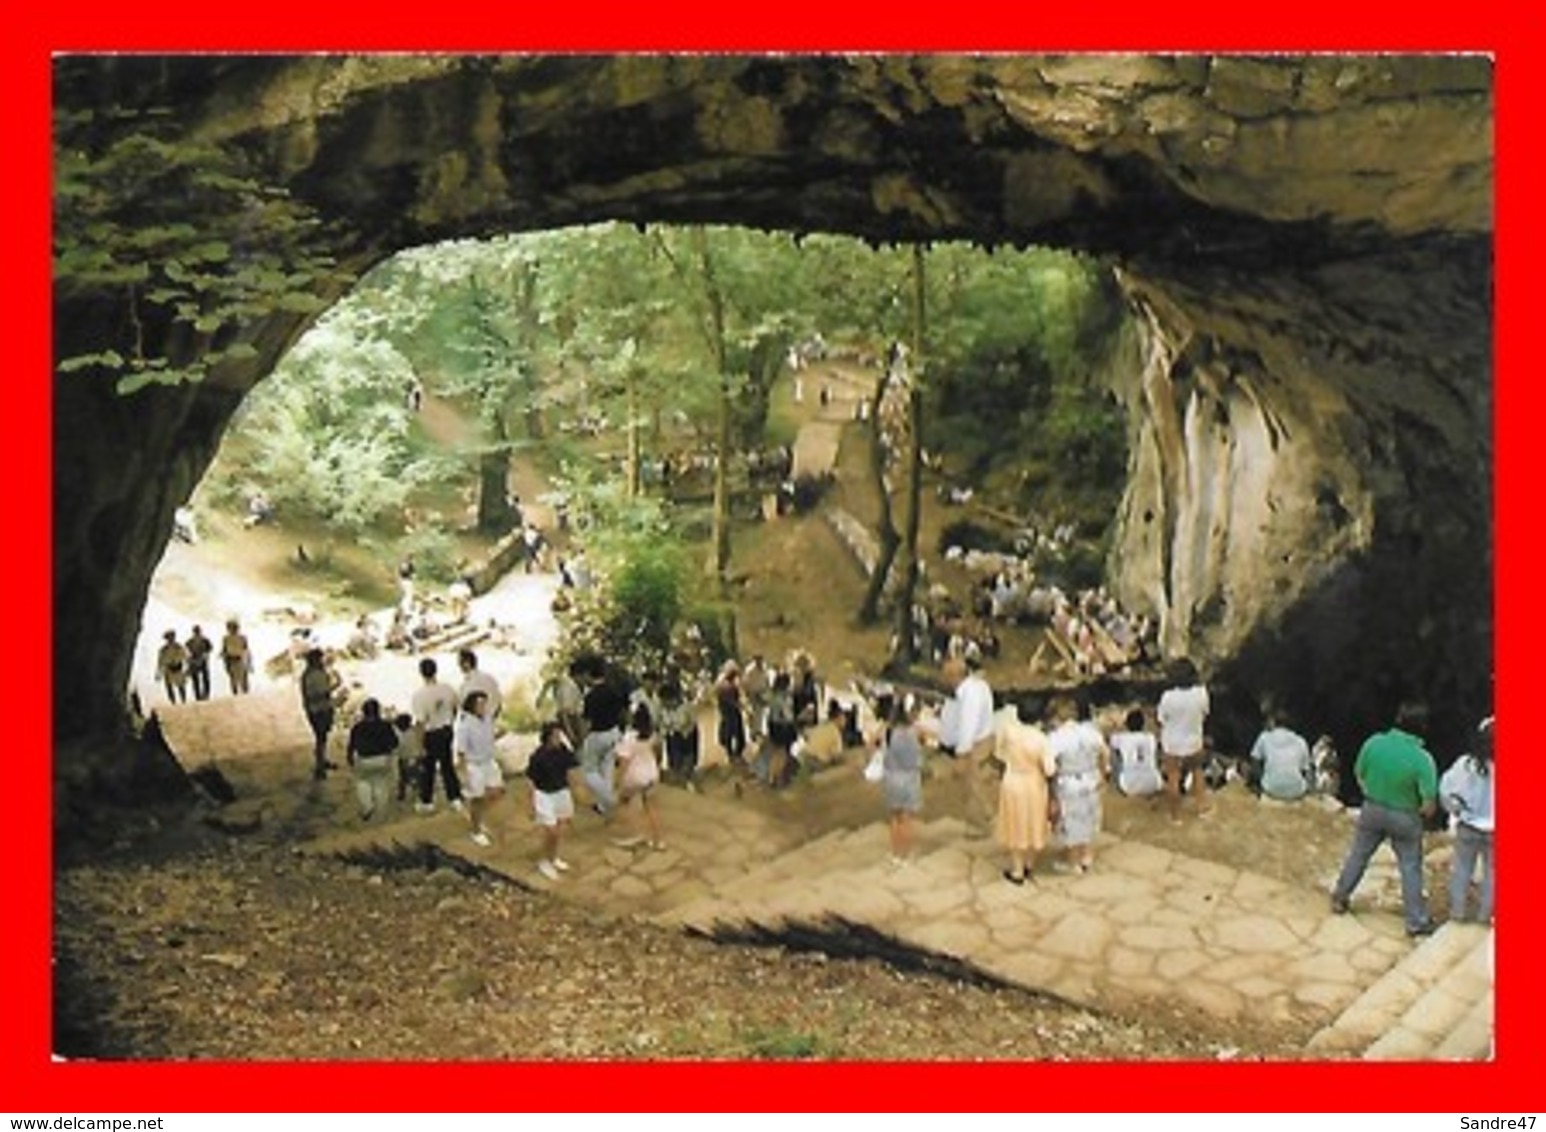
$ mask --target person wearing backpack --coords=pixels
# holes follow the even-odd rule
[[[1461,755],[1446,771],[1440,780],[1439,793],[1442,804],[1453,820],[1454,846],[1449,884],[1449,912],[1451,921],[1464,921],[1471,878],[1479,861],[1481,868],[1477,923],[1491,924],[1494,908],[1493,836],[1494,826],[1494,788],[1492,720],[1490,716],[1478,728],[1473,752]]]

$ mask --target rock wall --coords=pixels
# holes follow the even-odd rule
[[[1111,257],[1142,328],[1119,384],[1134,412],[1133,472],[1112,566],[1123,595],[1162,613],[1167,647],[1199,656],[1235,687],[1293,678],[1301,704],[1336,693],[1348,733],[1383,722],[1391,696],[1416,688],[1458,719],[1483,707],[1490,646],[1490,398],[1491,62],[1479,57],[839,56],[60,58],[55,95],[62,111],[161,107],[168,134],[220,143],[244,154],[262,176],[316,212],[338,259],[361,267],[413,243],[609,219],[736,223],[891,240],[950,239],[1069,247]],[[56,377],[56,729],[63,742],[116,727],[138,615],[177,506],[200,477],[234,409],[306,322],[277,310],[238,331],[257,351],[196,386],[115,397],[100,376],[74,372]],[[56,282],[56,348],[60,358],[145,338],[151,351],[192,349],[173,328],[129,321],[118,295]],[[79,138],[123,128],[132,116],[100,116]]]
[[[1253,709],[1266,690],[1309,726],[1328,729],[1347,747],[1406,696],[1427,700],[1434,713],[1435,742],[1452,753],[1490,699],[1492,590],[1490,260],[1483,251],[1410,245],[1302,275],[1153,283],[1124,277],[1140,328],[1137,361],[1115,379],[1126,395],[1132,427],[1131,471],[1110,566],[1113,584],[1126,600],[1159,613],[1166,652],[1195,656]]]

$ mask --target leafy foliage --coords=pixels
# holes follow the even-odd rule
[[[674,536],[658,501],[626,496],[614,482],[579,482],[569,483],[569,494],[591,535],[587,538],[594,582],[590,588],[575,592],[564,618],[563,657],[599,654],[636,671],[663,668],[675,632],[688,611],[691,575],[685,550]]]
[[[412,486],[429,479],[433,465],[418,455],[401,390],[413,376],[407,361],[390,344],[360,332],[354,322],[355,306],[345,304],[335,308],[298,343],[269,380],[256,389],[245,406],[239,430],[245,441],[241,455],[223,475],[263,489],[279,510],[294,509],[316,516],[347,532],[360,533],[401,512]]]
[[[164,112],[62,111],[55,118],[54,276],[59,294],[110,296],[115,316],[105,324],[112,346],[59,360],[60,372],[100,371],[112,376],[125,395],[149,385],[200,381],[223,362],[252,360],[258,353],[245,336],[249,328],[276,311],[315,314],[344,278],[333,259],[320,250],[320,222],[284,190],[265,182],[236,147],[163,131]]]

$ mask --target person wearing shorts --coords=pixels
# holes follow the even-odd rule
[[[574,805],[570,782],[570,775],[579,769],[579,763],[568,744],[564,726],[557,721],[544,724],[540,734],[538,747],[528,761],[526,775],[532,786],[532,800],[534,819],[542,831],[542,854],[537,866],[539,873],[555,882],[570,865],[559,856],[560,833],[573,821]]]
[[[483,691],[472,691],[465,696],[455,725],[454,740],[454,758],[462,766],[471,829],[470,838],[481,847],[492,845],[492,837],[483,819],[491,804],[504,794],[503,773],[495,757],[494,726],[488,712],[488,697]]]
[[[1210,706],[1208,693],[1191,661],[1182,658],[1171,670],[1175,684],[1163,693],[1157,706],[1157,718],[1160,725],[1161,767],[1166,798],[1172,822],[1181,822],[1182,779],[1189,774],[1199,816],[1208,812],[1203,793],[1206,788],[1201,771],[1205,753],[1204,726]]]

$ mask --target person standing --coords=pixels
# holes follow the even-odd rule
[[[456,709],[455,693],[448,685],[438,680],[438,666],[433,658],[424,657],[418,665],[422,683],[411,699],[412,715],[423,736],[423,754],[420,762],[419,801],[415,809],[421,814],[434,813],[434,786],[437,769],[442,779],[446,798],[452,810],[463,810],[462,793],[452,758],[453,726]]]
[[[454,727],[453,754],[465,777],[471,840],[482,848],[492,845],[492,836],[484,820],[489,807],[501,797],[504,791],[503,774],[495,756],[494,729],[487,696],[481,691],[474,690],[466,694]]]
[[[997,756],[1006,768],[1000,783],[999,802],[995,831],[998,842],[1008,852],[1010,863],[1002,874],[1011,884],[1022,885],[1033,870],[1037,854],[1049,843],[1049,781],[1057,769],[1046,736],[1035,722],[1034,708],[1023,700],[1017,707],[1017,722],[1004,728],[999,738]]]
[[[1355,760],[1354,773],[1364,797],[1355,828],[1353,841],[1331,894],[1331,911],[1341,914],[1350,911],[1350,896],[1361,880],[1370,858],[1382,843],[1389,841],[1397,859],[1402,892],[1403,916],[1408,936],[1416,937],[1431,934],[1435,926],[1427,914],[1422,888],[1422,836],[1424,819],[1435,812],[1438,783],[1435,763],[1418,734],[1427,718],[1423,706],[1407,702],[1398,709],[1394,727],[1367,738]]]
[[[358,813],[362,821],[369,821],[378,810],[386,806],[389,795],[391,775],[395,763],[394,754],[399,746],[398,732],[391,722],[382,718],[380,702],[374,698],[367,698],[361,706],[359,719],[350,729],[346,747],[346,760],[353,770]]]
[[[951,687],[953,706],[943,714],[940,738],[941,747],[953,757],[963,800],[964,814],[973,836],[985,836],[992,808],[983,779],[987,762],[994,750],[996,727],[991,688],[979,671],[980,661],[967,657],[950,657],[943,663],[942,672],[946,684]]]
[[[1464,754],[1452,764],[1440,780],[1439,791],[1444,806],[1454,820],[1454,845],[1449,886],[1449,919],[1465,922],[1468,892],[1472,876],[1479,861],[1481,869],[1477,922],[1490,925],[1494,912],[1493,848],[1494,820],[1494,772],[1492,721],[1490,717],[1478,727],[1473,753]]]
[[[1173,665],[1171,672],[1175,684],[1161,695],[1157,709],[1157,718],[1160,725],[1161,766],[1167,803],[1173,824],[1181,821],[1183,779],[1190,777],[1190,790],[1196,799],[1199,818],[1210,811],[1204,800],[1205,785],[1202,773],[1205,739],[1204,726],[1210,707],[1209,695],[1191,661],[1183,658]]]
[[[557,881],[561,873],[569,869],[569,865],[559,854],[561,833],[572,823],[574,807],[570,778],[580,765],[567,741],[566,731],[558,722],[549,722],[541,728],[538,747],[528,761],[526,775],[531,784],[533,815],[542,832],[542,853],[537,866],[539,872],[549,880]]]
[[[221,646],[221,656],[227,675],[232,695],[246,694],[249,690],[250,649],[246,636],[242,633],[238,620],[227,620]]]
[[[802,731],[820,722],[823,686],[815,670],[815,662],[808,652],[800,650],[795,653],[790,665],[790,696],[796,727]]]
[[[423,742],[422,728],[416,723],[410,713],[400,712],[391,720],[398,737],[396,802],[403,805],[411,794],[417,795],[420,776],[422,772]]]
[[[739,678],[739,669],[733,660],[725,663],[715,687],[715,698],[718,710],[717,739],[732,769],[745,772],[744,755],[747,743],[743,698]]]
[[[890,724],[884,735],[882,790],[888,819],[889,863],[893,868],[905,866],[909,861],[914,835],[913,822],[921,807],[922,746],[914,726],[914,715],[909,696],[896,696],[891,705]]]
[[[203,636],[200,625],[193,625],[190,636],[184,646],[188,660],[188,673],[194,697],[197,701],[207,701],[210,696],[210,657],[214,647],[209,638]]]
[[[502,710],[502,694],[497,681],[491,674],[479,668],[477,654],[470,648],[459,649],[457,657],[458,666],[463,678],[457,693],[457,701],[465,701],[468,695],[475,691],[483,693],[486,698],[486,715],[491,727],[496,726]]]
[[[739,684],[747,746],[755,747],[765,732],[766,720],[772,688],[776,674],[770,671],[760,653],[754,653],[739,676]]]
[[[1067,869],[1086,873],[1093,865],[1093,844],[1101,825],[1101,785],[1108,773],[1108,750],[1099,729],[1090,721],[1080,719],[1077,703],[1065,696],[1054,706],[1054,716],[1059,725],[1048,735],[1048,745],[1056,768],[1052,788],[1058,804],[1058,826],[1064,846]]]
[[[649,709],[641,705],[633,710],[629,730],[617,745],[617,757],[621,767],[619,806],[625,806],[634,799],[638,799],[640,810],[639,834],[622,839],[616,843],[628,849],[646,840],[652,849],[665,850],[654,794],[659,781],[658,741]]]
[[[406,616],[411,616],[414,609],[414,602],[416,569],[412,554],[407,554],[398,565],[397,574],[400,598],[399,607]]]
[[[1159,794],[1163,788],[1158,762],[1158,745],[1154,735],[1147,730],[1143,709],[1134,708],[1125,716],[1124,729],[1113,734],[1110,741],[1117,789],[1127,796],[1151,796]]]
[[[572,668],[557,668],[540,690],[535,703],[540,708],[546,702],[551,701],[556,721],[564,730],[571,752],[579,747],[584,735],[583,716],[584,696]]]
[[[322,780],[335,765],[327,759],[327,746],[329,734],[335,721],[334,693],[336,688],[336,676],[327,667],[322,649],[314,647],[306,651],[300,682],[303,709],[313,734],[313,780]]]
[[[775,790],[787,785],[794,744],[799,737],[792,697],[792,682],[789,672],[780,671],[775,676],[768,694],[765,721],[765,742],[755,761],[768,786]]]
[[[616,763],[617,746],[622,736],[622,726],[627,707],[627,698],[613,684],[605,670],[601,669],[591,674],[591,685],[585,694],[582,712],[586,728],[586,735],[578,756],[586,784],[593,798],[592,807],[601,816],[607,816],[618,803],[613,782]]]
[[[170,703],[181,703],[187,700],[187,666],[188,656],[185,647],[178,641],[174,630],[167,630],[163,635],[163,643],[157,653],[157,676],[164,684]]]
[[[699,737],[696,704],[686,695],[679,677],[673,674],[664,683],[661,694],[661,728],[663,733],[667,766],[670,773],[689,791],[696,791],[695,778],[699,754]]]

